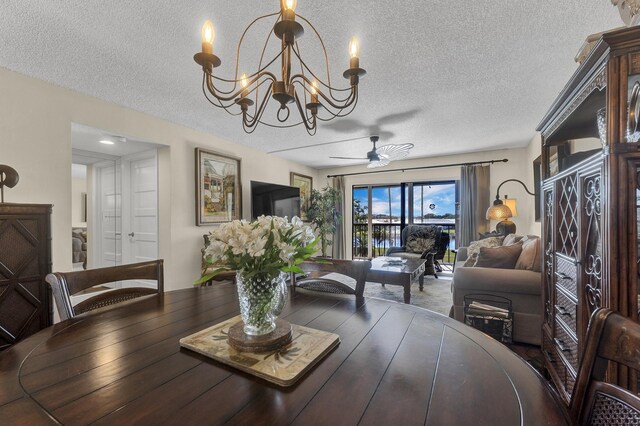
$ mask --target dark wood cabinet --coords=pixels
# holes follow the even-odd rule
[[[0,351],[16,342],[52,324],[52,312],[51,291],[44,278],[51,270],[51,231],[50,218],[52,209],[52,205],[11,204],[0,203]]]
[[[544,320],[543,325],[543,349],[546,369],[566,402],[571,398],[578,368],[582,360],[588,323],[591,313],[599,307],[608,307],[638,321],[638,237],[640,149],[640,126],[634,126],[632,115],[640,114],[640,100],[629,106],[634,88],[640,93],[640,28],[635,27],[606,32],[562,91],[537,129],[542,133],[542,171],[541,206],[542,212]],[[609,367],[607,380],[637,392],[637,378],[626,370]]]

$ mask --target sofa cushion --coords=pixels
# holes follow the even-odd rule
[[[540,295],[542,290],[542,278],[541,273],[531,271],[514,269],[509,270],[505,269],[488,268],[480,267],[456,267],[453,276],[453,286],[455,289],[468,291],[470,293],[485,293],[489,294],[500,293],[503,295],[508,293]]]
[[[423,254],[426,251],[432,252],[436,241],[432,238],[427,238],[421,237],[413,234],[408,236],[406,244],[406,251],[413,253]]]
[[[530,270],[536,272],[541,272],[541,260],[540,239],[536,237],[527,237],[522,243],[522,251],[515,265],[515,269]]]
[[[509,246],[517,243],[521,241],[524,237],[519,235],[513,234],[508,234],[504,239],[502,245],[505,246]]]
[[[481,247],[474,267],[482,267],[508,269],[512,269],[515,267],[516,263],[521,255],[522,249],[522,244],[518,243],[513,245],[494,247]]]
[[[464,266],[471,266],[475,265],[479,252],[481,247],[496,247],[501,246],[504,238],[503,235],[499,237],[493,237],[487,238],[480,240],[471,242],[467,250],[467,259],[464,264]]]

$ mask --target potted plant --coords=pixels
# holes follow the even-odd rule
[[[340,191],[328,185],[321,190],[312,190],[310,198],[310,206],[308,210],[307,217],[315,226],[320,239],[321,245],[322,256],[327,258],[327,249],[332,243],[331,237],[335,232],[342,219],[342,215],[336,208],[340,203],[342,195]]]

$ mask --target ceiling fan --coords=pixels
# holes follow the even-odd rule
[[[372,168],[382,167],[387,165],[392,161],[401,159],[405,157],[409,154],[409,150],[415,146],[410,143],[395,145],[397,144],[389,144],[379,147],[375,147],[380,137],[376,136],[371,136],[370,139],[373,144],[373,149],[367,153],[366,158],[358,157],[329,157],[335,159],[358,160],[369,160],[367,167]]]

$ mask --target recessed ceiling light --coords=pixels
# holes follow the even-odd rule
[[[110,145],[114,145],[114,142],[111,140],[107,139],[103,139],[99,141],[101,144]]]

